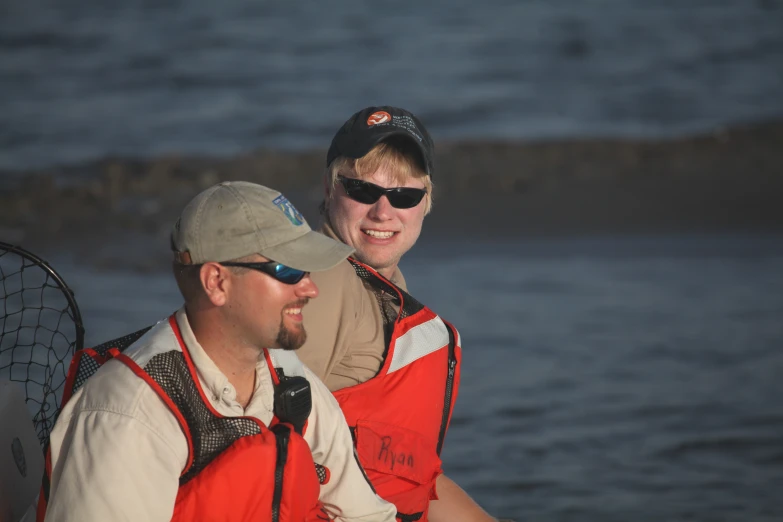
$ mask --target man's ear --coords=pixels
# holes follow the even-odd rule
[[[230,273],[226,268],[217,263],[211,262],[207,262],[202,265],[199,274],[201,284],[205,294],[210,301],[215,306],[223,306],[227,301],[231,286]]]

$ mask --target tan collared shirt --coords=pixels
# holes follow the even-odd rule
[[[377,298],[369,286],[358,276],[349,262],[345,261],[329,271],[312,273],[311,277],[318,287],[320,295],[308,304],[303,310],[307,342],[296,352],[301,360],[333,391],[365,382],[377,374],[382,364],[385,347],[383,320]],[[405,281],[398,267],[390,279],[400,288],[407,290]],[[340,240],[328,224],[324,224],[319,231],[336,240]]]
[[[111,359],[66,403],[51,436],[52,477],[46,521],[167,521],[171,519],[178,488],[179,476],[187,461],[188,451],[186,439],[175,417],[154,390],[121,362]],[[356,461],[351,437],[343,416],[333,396],[306,367],[305,374],[311,384],[313,406],[305,436],[316,462],[325,466],[332,472],[329,482],[321,487],[321,500],[330,514],[339,520],[374,521],[394,521],[395,508],[373,493]],[[245,409],[236,401],[236,391],[195,339],[183,308],[175,315],[185,343],[192,357],[202,387],[217,411],[226,416],[253,416],[268,425],[273,415],[273,384],[265,359],[260,357],[256,370],[256,388],[250,401]]]

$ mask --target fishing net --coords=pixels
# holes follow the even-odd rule
[[[81,317],[72,293],[62,279],[45,261],[18,247],[0,242],[0,378],[20,383],[24,388],[27,405],[42,447],[47,442],[58,413],[69,363],[74,351],[82,348],[84,333]]]

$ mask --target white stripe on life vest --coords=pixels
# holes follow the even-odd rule
[[[436,317],[411,329],[396,340],[393,356],[388,372],[391,373],[402,368],[418,359],[436,351],[449,343],[448,329],[440,318]]]

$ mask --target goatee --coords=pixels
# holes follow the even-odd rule
[[[285,350],[295,350],[301,347],[305,343],[307,336],[306,332],[303,326],[294,331],[285,327],[285,326],[282,320],[277,338],[277,346]]]

